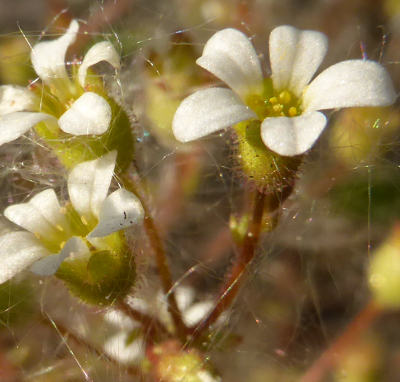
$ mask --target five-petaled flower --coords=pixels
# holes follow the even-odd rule
[[[326,117],[319,110],[359,106],[384,106],[392,104],[396,97],[390,77],[384,68],[378,63],[368,60],[348,60],[333,65],[311,80],[321,63],[327,51],[327,38],[323,33],[312,31],[302,31],[290,26],[279,26],[271,32],[269,43],[269,51],[272,75],[270,79],[263,79],[262,68],[258,57],[249,39],[240,31],[233,29],[225,29],[214,34],[206,44],[202,56],[197,60],[197,64],[209,71],[228,85],[232,90],[224,88],[210,88],[198,91],[183,100],[176,113],[173,122],[173,131],[176,138],[183,142],[191,141],[246,120],[255,119],[261,121],[261,139],[270,150],[284,156],[293,156],[302,154],[311,148],[327,124]]]
[[[83,162],[73,168],[68,177],[68,190],[71,204],[61,206],[53,189],[47,189],[32,197],[28,202],[9,206],[5,209],[4,214],[9,220],[26,230],[6,232],[0,236],[0,251],[2,258],[0,269],[0,283],[5,282],[19,272],[28,267],[34,272],[40,275],[53,275],[64,260],[89,257],[92,250],[112,250],[107,240],[108,235],[134,225],[138,225],[142,222],[144,214],[141,203],[135,195],[123,188],[118,189],[107,196],[113,175],[117,153],[113,151],[93,161]]]
[[[31,51],[31,61],[36,72],[44,84],[38,89],[36,84],[31,87],[39,90],[36,92],[20,86],[6,85],[0,87],[0,145],[15,140],[42,121],[58,126],[63,132],[75,135],[100,135],[107,131],[112,117],[112,110],[105,98],[93,91],[85,91],[88,68],[102,61],[110,63],[114,68],[118,69],[120,65],[120,58],[113,46],[107,41],[97,43],[87,52],[77,72],[70,78],[66,69],[65,58],[68,47],[75,41],[79,28],[78,22],[73,20],[65,34],[57,39],[36,44]]]

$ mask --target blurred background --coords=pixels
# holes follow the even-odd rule
[[[25,85],[37,78],[30,63],[30,46],[46,36],[61,35],[73,17],[81,22],[80,36],[69,52],[69,59],[81,58],[93,43],[105,39],[112,41],[121,54],[123,66],[117,82],[105,75],[109,90],[129,113],[137,139],[135,161],[147,183],[155,217],[167,245],[173,275],[179,285],[193,287],[198,301],[214,297],[235,254],[230,228],[246,202],[245,190],[252,186],[238,170],[230,133],[221,133],[184,147],[177,144],[171,133],[171,119],[180,101],[199,87],[218,83],[216,79],[194,64],[205,43],[214,32],[227,27],[238,28],[251,38],[263,63],[264,73],[269,74],[268,35],[273,28],[283,24],[324,32],[329,38],[329,50],[320,70],[340,61],[353,58],[367,58],[381,62],[391,74],[396,89],[400,89],[400,0],[93,0],[0,0],[0,83]],[[284,206],[277,229],[264,236],[244,288],[217,334],[204,349],[204,354],[225,382],[297,381],[325,350],[372,301],[370,262],[385,242],[393,243],[393,251],[400,255],[398,222],[400,218],[400,109],[395,106],[377,109],[348,109],[329,113],[329,125],[321,139],[306,157],[293,193]],[[104,318],[104,310],[80,305],[58,281],[26,275],[0,286],[0,381],[146,381],[146,375],[129,373],[129,363],[122,367],[109,359],[103,344],[119,329]],[[363,330],[343,343],[333,365],[320,381],[364,382],[400,380],[400,311],[384,308]],[[65,196],[64,174],[53,161],[46,160],[34,140],[26,137],[0,148],[1,207],[21,201],[46,186],[57,187],[60,195]],[[150,298],[159,291],[154,267],[146,252],[147,244],[143,239],[137,254],[139,280],[134,293],[142,298]]]

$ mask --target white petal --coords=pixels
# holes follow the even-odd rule
[[[257,117],[253,111],[242,103],[240,99],[229,89],[217,88],[211,88],[198,91],[183,100],[176,112],[173,121],[173,132],[177,140],[183,142],[189,142],[203,137],[217,131],[235,124],[239,122]]]
[[[139,311],[143,313],[149,313],[150,307],[148,303],[144,299],[136,297],[130,296],[128,296],[127,299],[127,303],[134,309]]]
[[[250,93],[258,93],[262,91],[262,72],[259,59],[255,50],[252,44],[245,34],[237,30],[229,28],[220,31],[216,33],[209,39],[204,48],[202,56],[195,62],[200,66],[207,70],[223,81],[235,91],[239,96],[244,97]]]
[[[270,35],[269,45],[271,66],[273,83],[275,90],[289,89],[297,96],[301,95],[303,89],[309,82],[324,58],[328,47],[327,37],[322,33],[314,31],[302,31],[290,26],[281,26],[274,29]]]
[[[144,358],[145,354],[145,346],[141,338],[135,340],[131,343],[127,344],[128,337],[127,333],[121,331],[112,337],[107,340],[104,345],[104,350],[107,355],[116,360],[122,363],[127,364],[137,364]]]
[[[100,135],[107,131],[110,124],[112,113],[110,105],[104,98],[93,92],[86,92],[76,100],[72,105],[59,119],[58,123],[60,127],[64,132],[75,135]]]
[[[132,330],[135,328],[140,327],[140,324],[136,321],[135,321],[125,314],[120,311],[111,309],[104,314],[104,318],[107,322],[120,329],[121,330],[127,331]]]
[[[80,237],[71,237],[66,243],[62,249],[60,253],[56,254],[49,255],[35,262],[30,268],[31,271],[36,274],[42,276],[49,276],[55,274],[63,261],[70,256],[74,256],[74,258],[81,257],[83,252],[85,253],[89,252],[89,249]]]
[[[43,237],[48,238],[55,234],[60,234],[60,232],[67,233],[69,229],[67,221],[64,215],[61,211],[61,207],[58,202],[57,197],[53,189],[47,189],[34,196],[26,203],[12,205],[6,208],[4,212],[4,216],[14,223],[33,233],[38,234]]]
[[[82,215],[89,216],[98,216],[101,206],[107,195],[114,171],[117,153],[116,151],[112,151],[107,154],[95,160],[81,163],[74,167],[68,177],[68,190],[71,202],[76,211]]]
[[[99,223],[95,228],[87,237],[103,237],[120,230],[141,223],[144,217],[144,211],[140,201],[134,194],[122,188],[112,192],[103,202],[99,215]]]
[[[261,134],[263,142],[268,148],[277,153],[284,156],[292,156],[299,155],[310,149],[326,126],[326,118],[322,113],[316,112],[310,112],[297,117],[290,118],[284,117],[266,118],[261,125]]]
[[[0,87],[0,115],[21,111],[33,111],[35,104],[35,95],[25,87],[10,85],[4,85]]]
[[[48,119],[55,119],[51,115],[43,113],[25,112],[15,112],[7,114],[0,116],[0,145],[10,142],[20,137],[37,124],[42,121]]]
[[[34,46],[31,53],[31,61],[36,72],[43,81],[48,83],[55,79],[60,78],[62,79],[67,78],[67,74],[65,66],[65,57],[68,47],[75,41],[77,33],[79,29],[79,25],[77,21],[73,20],[65,34],[56,40],[41,42]]]
[[[180,311],[184,311],[185,310],[190,306],[193,301],[195,296],[195,292],[193,288],[186,286],[178,286],[175,291],[175,295],[178,307]]]
[[[316,77],[305,90],[303,97],[303,107],[306,111],[336,108],[360,106],[386,106],[394,103],[396,96],[391,79],[385,68],[376,62],[365,60],[350,60],[341,62],[330,67]]]
[[[80,64],[78,75],[79,81],[82,87],[84,87],[86,78],[87,70],[89,67],[94,65],[102,61],[106,61],[116,69],[120,69],[120,57],[111,43],[107,41],[102,41],[92,46],[86,54],[81,65]]]
[[[210,313],[214,306],[214,302],[212,301],[205,301],[194,304],[183,313],[182,317],[185,324],[185,325],[189,326],[193,326],[201,322]]]
[[[5,282],[24,269],[30,266],[34,262],[44,256],[48,255],[49,253],[30,232],[11,232],[0,236],[0,283]]]

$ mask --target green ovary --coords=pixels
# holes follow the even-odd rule
[[[252,110],[256,112],[258,119],[241,122],[234,126],[237,138],[236,159],[238,160],[241,169],[247,179],[254,183],[257,188],[265,192],[279,191],[288,186],[292,186],[294,182],[297,170],[302,160],[302,156],[290,157],[285,157],[273,152],[266,147],[261,138],[261,124],[264,119],[270,117],[294,117],[302,113],[301,107],[298,99],[290,92],[286,90],[275,92],[272,86],[272,81],[268,78],[264,83],[264,91],[262,95],[253,94],[246,97],[246,103]]]
[[[240,164],[241,168],[247,179],[253,182],[258,189],[266,192],[283,190],[282,189],[293,184],[297,170],[301,162],[301,157],[284,157],[269,150],[261,140],[260,129],[261,122],[256,120],[242,122],[234,126],[237,136],[237,150],[236,157]]]

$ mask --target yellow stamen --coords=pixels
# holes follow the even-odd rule
[[[41,237],[39,233],[35,232],[34,234],[37,239],[40,240]]]
[[[88,223],[84,216],[81,216],[81,220],[83,224],[87,226],[88,224]]]
[[[61,225],[57,224],[56,227],[61,233],[62,231],[63,233],[64,229]]]
[[[281,112],[283,108],[283,105],[279,104],[277,104],[272,107],[275,112]]]
[[[284,91],[283,91],[279,94],[279,98],[282,103],[284,104],[288,104],[290,102],[292,97],[291,97],[290,93],[286,90]]]
[[[278,102],[278,101],[277,97],[271,97],[269,100],[270,103],[273,104],[277,104]]]
[[[298,114],[297,109],[296,107],[290,107],[288,112],[291,117],[293,117],[297,115]]]
[[[66,243],[67,242],[63,241],[60,243],[60,249],[62,249]]]

